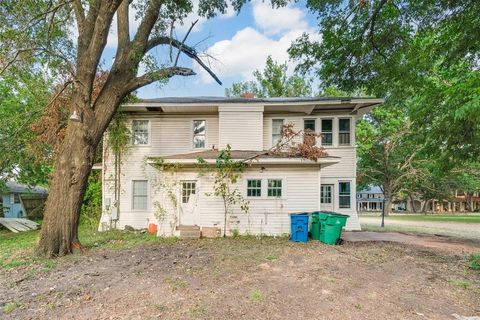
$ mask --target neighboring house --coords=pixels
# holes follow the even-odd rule
[[[0,217],[11,218],[27,218],[27,213],[28,205],[25,204],[25,199],[28,198],[29,200],[33,198],[38,199],[44,199],[48,196],[48,191],[42,187],[29,187],[9,180],[6,184],[6,190],[0,190],[0,206],[3,210],[0,211]]]
[[[383,205],[384,197],[383,192],[379,186],[375,186],[371,185],[361,190],[357,191],[356,197],[357,205],[357,212],[381,212],[383,209]]]
[[[457,191],[450,199],[442,201],[434,200],[429,200],[428,203],[415,197],[403,199],[396,199],[392,205],[392,211],[411,212],[420,212],[423,210],[427,212],[437,212],[441,213],[448,212],[480,212],[480,193],[477,192],[470,195],[466,195]],[[384,196],[380,187],[372,185],[361,190],[357,191],[357,212],[382,212]]]
[[[282,125],[292,123],[295,130],[309,129],[324,134],[316,142],[325,148],[328,155],[315,162],[301,158],[267,155],[259,156],[245,171],[236,186],[250,203],[248,215],[237,207],[227,220],[227,229],[231,232],[237,230],[242,233],[277,235],[290,233],[290,213],[320,210],[333,211],[350,215],[346,228],[360,230],[355,201],[356,172],[355,121],[383,101],[379,99],[361,98],[272,98],[268,99],[242,98],[189,97],[183,98],[166,98],[145,100],[121,106],[121,110],[127,114],[127,122],[132,134],[131,145],[126,153],[116,157],[105,143],[102,167],[103,171],[103,213],[99,229],[132,227],[145,228],[151,223],[158,225],[158,235],[176,235],[180,226],[216,227],[224,229],[224,211],[222,199],[211,195],[214,181],[210,175],[200,175],[196,166],[198,156],[213,164],[219,150],[231,145],[232,157],[237,160],[247,159],[272,148],[280,138]],[[160,161],[171,166],[171,170],[167,172],[158,170],[155,166]]]

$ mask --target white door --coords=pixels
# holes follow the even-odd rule
[[[333,211],[334,209],[334,188],[333,184],[321,184],[320,191],[320,209],[323,211]]]
[[[180,217],[180,225],[189,225],[191,226],[199,224],[199,213],[197,208],[198,206],[198,190],[197,181],[193,180],[186,180],[181,182]]]

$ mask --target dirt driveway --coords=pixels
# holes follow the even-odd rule
[[[82,255],[60,260],[56,268],[44,273],[31,267],[0,271],[0,305],[10,304],[10,314],[0,314],[0,319],[284,319],[306,317],[313,319],[454,319],[453,314],[468,316],[480,315],[480,273],[465,268],[466,258],[402,244],[386,243],[347,243],[342,246],[327,246],[315,241],[304,244],[292,243],[285,239],[263,239],[239,238],[208,240],[184,240],[171,244],[155,243],[119,251],[94,250]]]

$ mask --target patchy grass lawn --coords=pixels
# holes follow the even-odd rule
[[[471,223],[480,223],[480,214],[476,213],[465,215],[456,215],[434,214],[426,214],[428,215],[420,214],[414,214],[407,213],[403,214],[392,214],[385,218],[388,220],[405,221],[421,221],[444,222]],[[378,217],[382,214],[363,213],[359,213],[359,216],[364,217]]]
[[[5,245],[0,239],[1,250],[8,249],[26,262],[22,265],[5,267],[3,257],[0,272],[0,319],[50,319],[55,318],[80,319],[282,319],[298,317],[316,319],[451,319],[453,313],[466,316],[480,316],[480,272],[469,267],[471,257],[425,250],[410,245],[387,243],[347,243],[342,246],[330,246],[314,241],[304,244],[291,242],[284,238],[263,238],[247,237],[191,240],[159,239],[152,235],[117,232],[90,235],[91,239],[83,238],[83,242],[91,249],[84,254],[54,259],[55,266],[43,272],[31,272],[46,262],[27,257],[35,240],[35,233],[13,236],[23,239],[15,244]]]
[[[57,259],[48,259],[41,257],[35,255],[34,249],[38,239],[39,230],[18,233],[14,233],[4,229],[0,229],[0,268],[8,269],[17,267],[26,266],[33,264],[39,265],[42,271],[47,271],[56,265]],[[146,243],[164,241],[176,241],[176,238],[159,238],[154,235],[148,233],[134,232],[128,232],[116,230],[105,232],[98,232],[85,227],[81,226],[79,230],[79,238],[83,246],[87,249],[92,249],[99,248],[116,250],[130,248],[141,243]]]

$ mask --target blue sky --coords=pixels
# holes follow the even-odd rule
[[[317,38],[315,17],[308,12],[303,2],[296,3],[279,9],[272,9],[268,2],[255,0],[245,5],[239,15],[230,10],[226,14],[208,20],[201,17],[186,42],[190,45],[196,44],[197,51],[211,57],[204,56],[204,61],[209,63],[212,69],[219,77],[223,84],[219,85],[194,62],[193,65],[188,57],[182,56],[179,60],[179,65],[193,68],[199,74],[192,77],[174,77],[165,85],[153,84],[139,90],[137,95],[142,98],[150,98],[170,96],[223,96],[226,88],[230,87],[233,82],[251,79],[252,72],[257,69],[263,69],[267,56],[272,55],[275,60],[282,62],[288,61],[290,73],[294,67],[294,62],[288,60],[287,50],[293,40],[305,32]],[[116,30],[111,30],[108,44],[104,56],[104,64],[108,67],[115,52],[116,40]],[[176,35],[178,39],[182,39],[191,23],[198,18],[194,13],[186,18],[185,25],[176,27]],[[152,52],[158,62],[168,63],[165,49],[157,49]],[[134,18],[134,13],[131,13],[131,30],[138,24]]]

